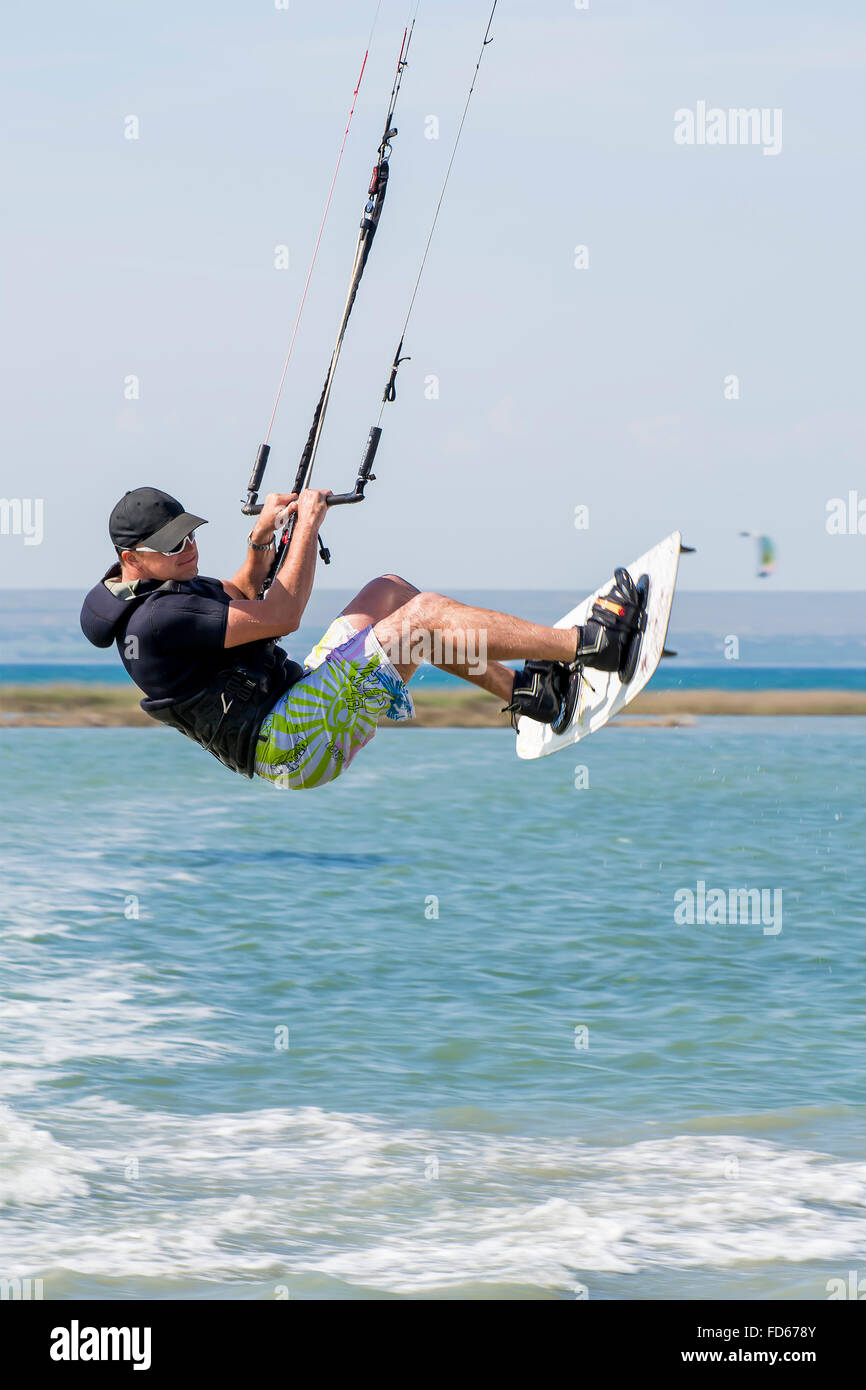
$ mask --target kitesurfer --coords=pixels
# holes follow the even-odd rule
[[[405,721],[415,713],[407,686],[417,668],[418,639],[428,659],[504,700],[509,711],[563,728],[570,722],[583,666],[622,673],[634,661],[641,620],[641,596],[626,570],[617,570],[615,586],[595,604],[586,626],[562,629],[539,625],[499,612],[468,606],[434,592],[423,592],[394,573],[370,581],[343,610],[300,667],[276,642],[298,629],[314,583],[319,531],[327,510],[328,492],[308,488],[296,494],[269,494],[250,534],[245,562],[229,582],[200,576],[196,531],[206,522],[162,490],[143,486],[126,493],[110,513],[109,532],[118,560],[86,596],[81,615],[82,631],[96,647],[116,645],[127,672],[145,696],[140,705],[148,714],[193,738],[232,770],[294,789],[323,785],[339,775],[374,735],[379,716]],[[483,671],[453,660],[436,660],[435,634],[446,635],[446,651],[466,651],[465,637],[482,633],[487,660]],[[258,597],[272,557],[278,520],[296,513],[291,548],[264,597]],[[526,658],[523,669],[516,672],[501,662]]]

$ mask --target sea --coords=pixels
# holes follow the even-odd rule
[[[866,1012],[866,889],[864,885],[866,721],[859,718],[702,718],[687,728],[611,726],[565,755],[520,763],[507,730],[384,729],[335,785],[300,795],[236,777],[168,729],[0,728],[2,895],[0,906],[0,1282],[44,1299],[823,1299],[866,1278],[866,1178],[863,1029]],[[0,618],[0,666],[19,683],[89,663],[74,627],[77,601],[5,593]],[[773,625],[753,640],[770,656],[762,679],[817,686],[816,671],[836,669],[839,688],[862,688],[864,668],[844,645],[791,651]],[[672,635],[690,679],[718,687],[721,672],[746,670],[721,654],[734,629],[681,625]],[[560,597],[534,594],[517,611],[543,615]]]

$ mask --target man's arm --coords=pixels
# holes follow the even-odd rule
[[[329,492],[305,489],[298,501],[289,503],[289,510],[298,512],[291,545],[286,560],[263,599],[238,599],[229,604],[224,646],[228,648],[254,641],[285,636],[297,630],[313,587],[318,550],[318,534],[327,509],[326,499]],[[255,558],[260,552],[250,552]]]
[[[269,494],[249,536],[247,554],[244,563],[230,581],[223,581],[223,588],[234,599],[256,599],[262,587],[273,557],[273,542],[275,534],[275,519],[278,513],[287,510],[297,499],[297,494]],[[270,546],[268,550],[254,550],[250,544]]]

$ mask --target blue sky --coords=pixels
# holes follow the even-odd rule
[[[387,568],[425,587],[585,588],[677,526],[699,550],[682,581],[689,588],[862,589],[866,575],[866,535],[828,535],[826,504],[853,491],[864,502],[864,17],[855,4],[666,3],[500,3],[406,344],[397,404],[388,407],[370,501],[328,520],[333,566],[319,582],[347,588]],[[107,512],[127,486],[161,485],[212,522],[202,535],[203,571],[226,576],[238,566],[248,527],[237,506],[268,418],[375,3],[156,3],[140,7],[105,4],[20,6],[7,20],[2,67],[5,125],[2,497],[44,499],[44,542],[0,534],[0,587],[89,586],[108,563]],[[422,0],[400,105],[388,200],[350,326],[317,467],[319,486],[350,487],[384,384],[490,6],[488,0]],[[268,484],[289,488],[330,354],[408,5],[384,0],[275,435]],[[751,145],[675,145],[674,112],[699,104],[782,110],[782,152],[772,156]],[[778,543],[779,573],[759,582],[743,529],[768,530]],[[274,246],[290,246],[290,269],[273,269]],[[140,400],[123,399],[127,376],[140,379]],[[739,377],[739,400],[724,399],[727,375]],[[589,268],[574,269],[575,246],[589,247]],[[577,505],[589,506],[589,529],[573,527]],[[140,139],[123,139],[128,115],[140,121]],[[440,139],[424,138],[428,116],[439,117]],[[439,378],[439,399],[425,398],[428,377]]]

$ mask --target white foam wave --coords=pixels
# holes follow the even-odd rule
[[[218,1011],[191,1001],[178,1000],[175,989],[144,977],[144,965],[115,963],[78,969],[74,975],[59,974],[26,979],[16,996],[6,996],[1,1004],[3,1048],[0,1052],[0,1092],[9,1094],[5,1080],[12,1070],[18,1080],[27,1069],[40,1084],[46,1080],[46,1073],[62,1064],[100,1056],[139,1061],[153,1058],[186,1060],[231,1051],[231,1044],[190,1031],[198,1024],[218,1018]]]
[[[67,1109],[62,1144],[31,1154],[41,1176],[23,1193],[58,1189],[49,1219],[37,1213],[24,1223],[4,1222],[3,1245],[25,1273],[49,1265],[98,1276],[244,1280],[317,1274],[383,1291],[413,1293],[468,1284],[518,1284],[560,1290],[596,1272],[632,1273],[708,1267],[742,1269],[756,1263],[846,1260],[862,1251],[866,1237],[866,1165],[737,1135],[685,1135],[611,1148],[571,1141],[393,1128],[360,1116],[332,1114],[313,1108],[188,1117],[140,1113],[126,1106],[94,1100]]]
[[[0,1207],[13,1203],[33,1205],[54,1202],[65,1197],[85,1197],[89,1189],[81,1173],[81,1156],[58,1143],[47,1130],[31,1123],[0,1104]]]

